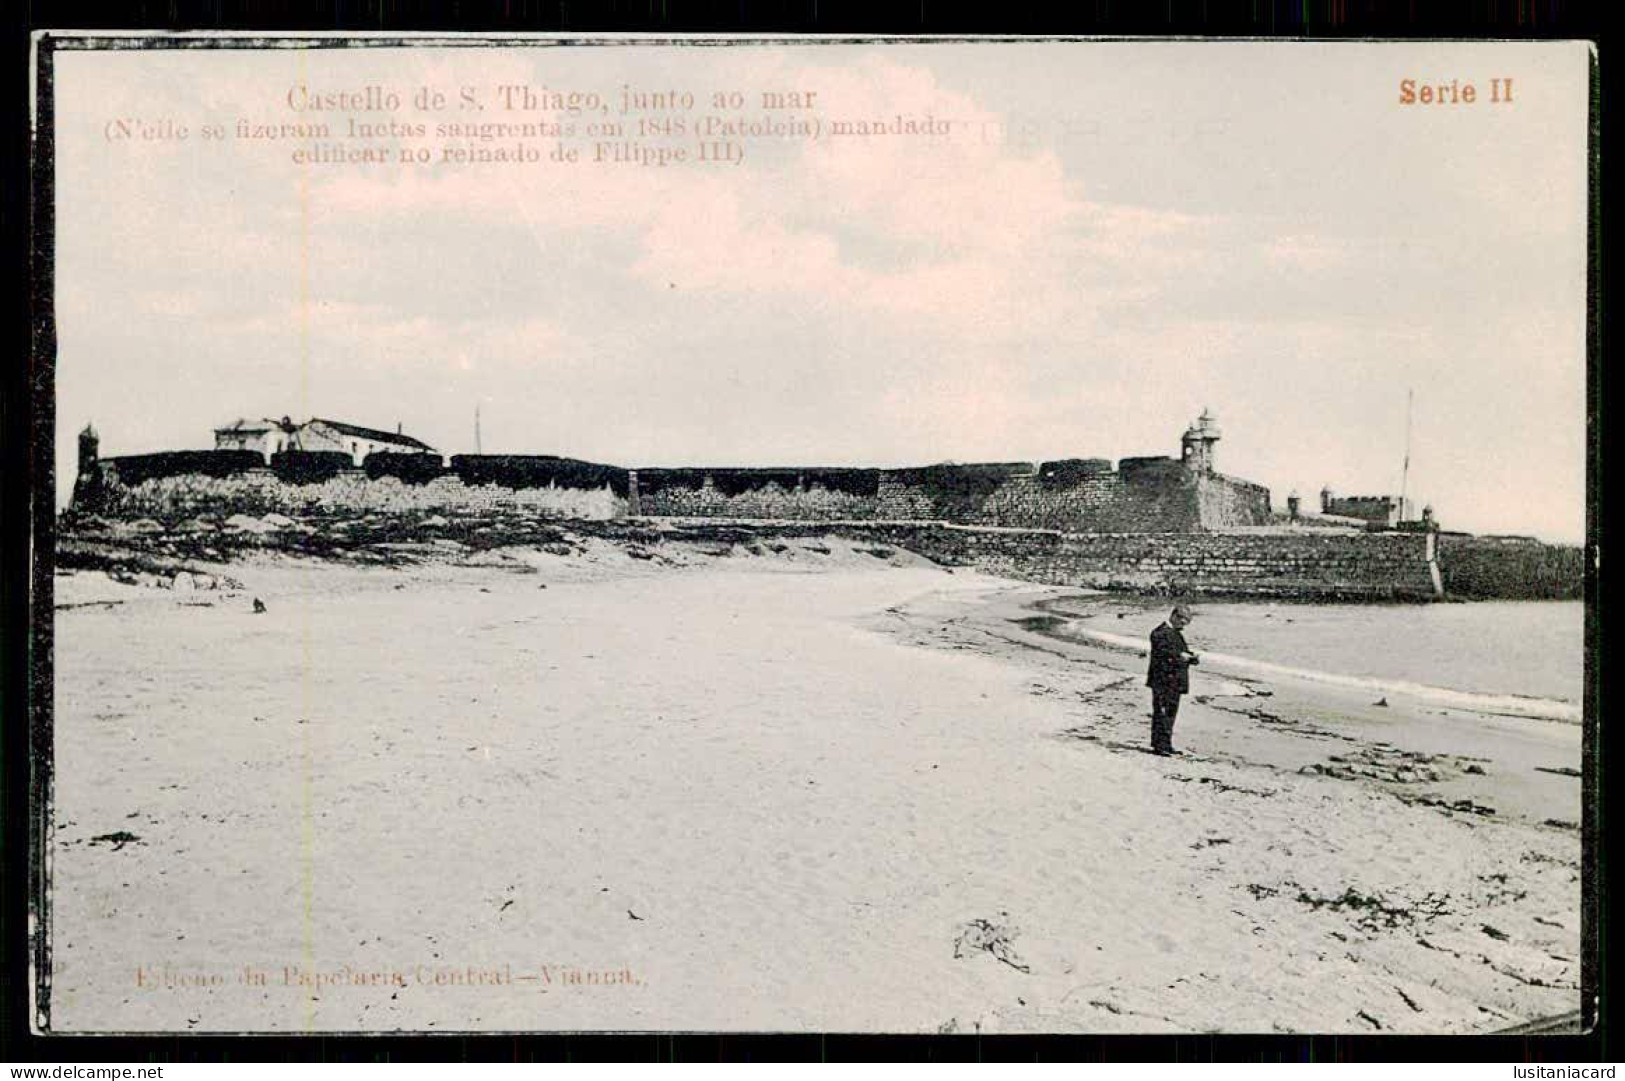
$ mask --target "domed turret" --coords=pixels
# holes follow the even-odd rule
[[[1182,459],[1187,468],[1197,472],[1208,473],[1214,471],[1214,445],[1222,436],[1215,419],[1206,407],[1198,419],[1187,429],[1182,438]]]

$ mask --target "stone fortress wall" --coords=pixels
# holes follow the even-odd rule
[[[1195,473],[1172,459],[1129,459],[1116,471],[1105,461],[1100,469],[1070,470],[1071,462],[944,465],[898,470],[640,470],[634,472],[638,493],[635,515],[787,520],[947,521],[958,524],[1087,532],[1150,533],[1197,532],[1270,523],[1271,513],[1268,488],[1214,473]]]
[[[82,449],[76,507],[154,515],[216,506],[279,512],[326,508],[376,511],[434,509],[451,511],[554,507],[569,517],[680,517],[807,521],[942,521],[956,524],[1087,533],[1193,533],[1269,524],[1272,518],[1269,489],[1215,472],[1211,453],[1218,431],[1206,413],[1184,436],[1185,457],[1127,458],[1116,468],[1106,459],[932,465],[914,468],[626,468],[552,456],[457,455],[444,465],[437,454],[369,454],[359,468],[345,454],[283,450],[269,458],[244,450],[188,451],[100,458],[92,434]],[[589,502],[594,514],[579,513]]]
[[[1070,459],[1039,463],[944,464],[908,469],[841,468],[631,469],[553,456],[457,455],[444,464],[438,455],[379,453],[356,468],[347,455],[284,451],[267,461],[254,451],[194,451],[100,458],[92,430],[83,439],[73,510],[110,517],[160,519],[276,513],[311,517],[523,514],[527,517],[586,520],[683,518],[780,523],[823,523],[913,547],[926,555],[1020,579],[1058,584],[1157,591],[1361,599],[1428,599],[1449,591],[1468,596],[1573,596],[1583,575],[1576,550],[1486,542],[1431,532],[1387,533],[1281,524],[1265,487],[1218,473],[1212,467],[1217,430],[1206,413],[1183,437],[1184,458]]]
[[[481,462],[469,455],[430,476],[407,476],[349,468],[298,476],[256,464],[243,468],[232,462],[187,461],[184,473],[155,468],[148,456],[101,459],[91,482],[80,484],[74,504],[77,509],[159,516],[225,508],[250,511],[319,509],[380,511],[433,509],[478,511],[572,505],[579,500],[561,493],[597,494],[601,512],[587,517],[676,517],[816,521],[946,521],[958,524],[1087,532],[1146,533],[1204,532],[1270,522],[1268,489],[1221,475],[1195,476],[1179,467],[1126,475],[1113,471],[1061,483],[1047,482],[1037,470],[1010,473],[988,482],[977,467],[937,467],[930,478],[912,479],[912,472],[858,471],[843,485],[774,476],[758,478],[739,470],[670,471],[701,474],[691,483],[666,482],[651,488],[649,471],[624,471],[624,480],[585,483],[578,477],[494,479],[470,475]],[[536,458],[543,474],[552,461]]]

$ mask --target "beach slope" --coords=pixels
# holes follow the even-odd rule
[[[1208,674],[1179,720],[1183,759],[1145,755],[1146,704],[1135,657],[1045,635],[1022,621],[1055,592],[935,566],[901,551],[806,537],[765,548],[508,550],[440,563],[367,568],[274,558],[217,568],[216,588],[156,589],[86,572],[58,575],[50,1015],[55,1031],[643,1030],[1485,1032],[1578,1007],[1579,902],[1578,730],[1552,724],[1488,738],[1479,718],[1460,716],[1452,751],[1410,748],[1403,708],[1373,720],[1333,686],[1270,687]],[[1554,787],[1497,800],[1497,782],[1538,764]]]

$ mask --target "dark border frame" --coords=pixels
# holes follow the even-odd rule
[[[1588,420],[1586,642],[1582,977],[1589,1030],[1585,1035],[1526,1034],[1467,1038],[1354,1036],[1019,1037],[806,1035],[304,1036],[36,1036],[28,962],[49,966],[49,937],[43,924],[28,950],[28,901],[46,897],[49,870],[15,843],[7,845],[0,916],[5,963],[0,1019],[0,1059],[164,1061],[253,1060],[717,1060],[721,1059],[1098,1060],[1350,1060],[1593,1061],[1605,1058],[1611,1000],[1606,997],[1606,859],[1601,844],[1605,736],[1596,722],[1601,704],[1602,611],[1598,560],[1602,487],[1603,217],[1601,213],[1602,104],[1608,82],[1594,55],[1592,75],[1587,366]],[[361,3],[162,3],[146,0],[112,16],[17,13],[13,56],[29,51],[28,31],[41,26],[191,30],[423,32],[457,29],[511,32],[676,31],[844,34],[836,42],[888,32],[918,39],[920,34],[1020,33],[1037,37],[1156,35],[1291,38],[1585,38],[1602,43],[1598,16],[1561,0],[1476,0],[1447,4],[1371,1],[1351,19],[1346,0],[1296,3],[1184,0],[1124,12],[1105,0],[1056,21],[1019,9],[968,17],[926,0],[846,11],[839,1],[789,0],[759,5],[651,0],[645,13],[619,3],[583,18],[583,3],[480,0],[435,10],[427,4],[366,0]],[[12,111],[19,130],[7,183],[4,226],[31,285],[18,306],[28,328],[27,363],[0,374],[0,429],[9,463],[0,473],[0,507],[29,506],[29,515],[5,515],[0,607],[7,621],[3,671],[8,723],[1,727],[8,840],[26,820],[31,848],[44,837],[51,791],[52,561],[55,540],[53,252],[51,94],[38,94],[38,130],[29,142],[29,87]],[[40,47],[37,87],[49,90],[54,49]],[[344,47],[337,38],[308,38],[309,47]]]

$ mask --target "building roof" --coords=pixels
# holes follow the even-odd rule
[[[270,419],[250,420],[240,418],[232,423],[216,429],[217,433],[237,432],[250,433],[257,433],[269,431],[279,426],[278,422]]]
[[[433,447],[415,438],[396,432],[390,432],[323,418],[312,417],[309,424],[322,424],[340,433],[379,442],[409,447],[425,451],[435,451]]]

